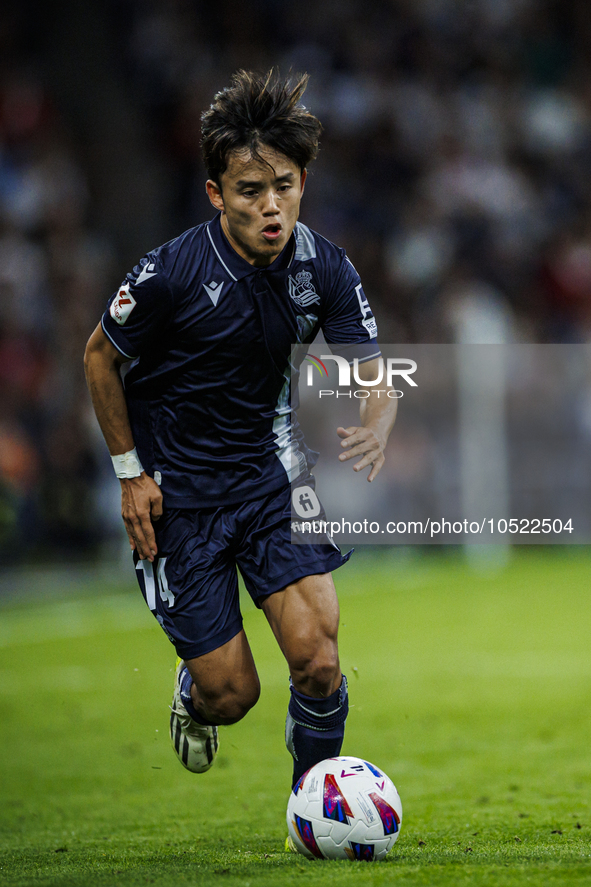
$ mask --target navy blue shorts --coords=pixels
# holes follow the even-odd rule
[[[326,537],[324,544],[293,544],[291,540],[291,488],[287,488],[242,504],[204,509],[166,509],[161,519],[154,524],[159,556],[152,562],[140,560],[134,551],[136,574],[147,604],[175,647],[179,656],[186,660],[205,654],[223,645],[242,629],[242,619],[239,603],[237,567],[243,578],[246,587],[257,607],[263,598],[306,576],[329,572],[341,566],[351,554],[342,555],[338,547]],[[314,486],[314,479],[308,476],[305,483]]]

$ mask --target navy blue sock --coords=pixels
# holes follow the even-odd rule
[[[348,713],[348,691],[346,679],[343,675],[341,686],[331,696],[320,698],[312,698],[300,693],[291,685],[291,696],[286,723],[286,744],[294,760],[293,781],[294,786],[302,775],[312,766],[322,760],[339,755],[343,742],[346,718]]]
[[[195,708],[193,704],[190,690],[193,682],[190,674],[186,666],[181,672],[180,681],[180,692],[181,700],[191,718],[200,724],[208,726],[217,726],[205,719]]]

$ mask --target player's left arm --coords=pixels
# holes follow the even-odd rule
[[[368,386],[369,397],[360,399],[360,426],[341,427],[337,428],[337,433],[342,440],[341,445],[344,451],[338,458],[344,462],[361,456],[352,468],[358,472],[371,465],[367,479],[370,483],[377,477],[385,461],[384,452],[389,435],[395,421],[397,410],[397,399],[387,396],[388,387]],[[358,365],[358,378],[362,381],[366,380],[371,381],[378,377],[380,357]]]

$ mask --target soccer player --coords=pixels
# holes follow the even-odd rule
[[[311,342],[320,328],[334,352],[358,362],[361,379],[375,380],[379,353],[376,326],[357,273],[343,251],[297,221],[309,162],[316,156],[321,125],[300,103],[308,76],[293,81],[239,71],[202,116],[202,151],[208,175],[206,190],[217,216],[147,253],[111,298],[86,348],[85,367],[94,408],[121,483],[123,516],[143,596],[178,653],[170,727],[174,749],[185,768],[198,773],[210,768],[218,747],[217,725],[238,722],[259,699],[259,680],[240,614],[236,566],[250,594],[265,615],[290,668],[290,695],[285,740],[294,760],[293,783],[314,763],[340,753],[348,708],[347,682],[340,669],[337,642],[339,609],[331,572],[348,560],[327,535],[315,544],[291,543],[291,486],[314,489],[314,455],[307,449],[290,406],[290,373],[295,345]],[[361,402],[360,426],[339,429],[343,462],[355,458],[354,470],[369,468],[368,480],[375,479],[384,461],[383,451],[394,419],[395,400],[371,396]]]

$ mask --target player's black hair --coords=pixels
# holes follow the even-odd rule
[[[254,159],[265,162],[258,152],[262,146],[271,148],[285,155],[302,170],[316,157],[322,128],[319,120],[301,105],[300,100],[309,80],[308,74],[297,75],[295,81],[290,78],[283,79],[272,69],[263,75],[241,70],[232,76],[232,85],[217,93],[211,106],[201,116],[202,153],[208,176],[219,185],[221,176],[227,168],[229,154],[233,151],[247,148]]]

